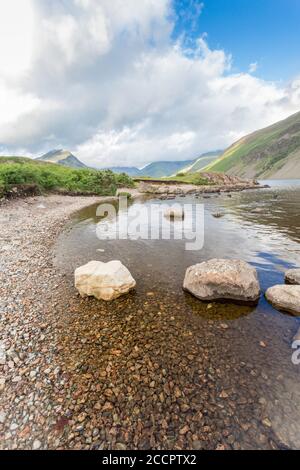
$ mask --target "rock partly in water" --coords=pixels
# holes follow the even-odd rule
[[[250,303],[254,304],[258,302],[260,295],[260,287],[257,275],[256,269],[251,266],[247,263],[241,260],[213,259],[202,263],[192,266],[187,269],[183,287],[188,291],[201,300],[207,301],[214,300],[228,300],[245,303]]]
[[[287,271],[285,275],[285,281],[289,284],[291,284],[300,285],[300,269],[291,269]]]
[[[300,286],[296,285],[277,285],[272,287],[267,290],[265,295],[268,301],[277,309],[291,314],[296,316],[300,315]]]
[[[81,296],[93,296],[98,299],[108,301],[115,299],[128,292],[135,287],[136,283],[128,269],[119,261],[111,261],[107,263],[96,261],[92,261],[75,270],[75,286],[78,290]]]
[[[177,219],[184,219],[184,209],[180,207],[176,208],[175,207],[173,208],[171,207],[167,209],[164,214],[166,218],[168,218],[172,220]]]

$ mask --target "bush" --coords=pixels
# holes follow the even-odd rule
[[[75,169],[55,164],[43,162],[22,158],[13,158],[5,157],[0,159],[0,194],[5,195],[15,186],[19,186],[33,184],[41,191],[50,191],[79,194],[115,195],[118,187],[124,186],[133,187],[135,182],[126,174],[118,175],[109,170],[99,171],[91,169]]]
[[[117,182],[118,187],[126,187],[131,188],[135,186],[135,184],[132,178],[130,178],[126,173],[122,173],[120,174],[116,174]]]

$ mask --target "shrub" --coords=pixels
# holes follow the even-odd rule
[[[101,195],[115,195],[118,187],[123,186],[134,187],[134,182],[127,174],[117,175],[109,170],[100,171],[91,169],[75,169],[65,166],[22,158],[13,158],[5,157],[0,159],[0,194],[5,195],[12,187],[17,186],[35,184],[40,191],[52,191],[68,193],[79,193]]]

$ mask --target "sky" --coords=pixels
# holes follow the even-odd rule
[[[225,148],[239,138],[257,129],[271,124],[300,110],[300,0],[119,0],[0,0],[0,154],[38,156],[52,149],[63,148],[71,151],[86,164],[97,167],[116,166],[143,166],[151,161],[192,159],[207,151]]]

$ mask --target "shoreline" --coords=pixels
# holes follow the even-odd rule
[[[60,444],[51,433],[53,429],[53,418],[59,411],[59,401],[54,410],[51,404],[54,399],[48,385],[52,384],[54,393],[62,380],[57,358],[57,307],[62,298],[56,298],[59,286],[64,290],[64,278],[52,264],[52,248],[56,238],[64,229],[74,213],[83,208],[98,202],[112,199],[111,197],[79,196],[69,196],[49,195],[10,200],[1,205],[0,220],[0,251],[1,255],[0,274],[0,308],[1,316],[0,351],[0,449],[20,449],[59,448]],[[50,406],[52,410],[50,421],[45,417],[45,412]],[[50,442],[46,444],[46,436],[50,431]]]
[[[0,208],[0,251],[2,255],[0,270],[0,309],[2,326],[0,340],[0,449],[112,450],[159,449],[173,450],[212,449],[238,449],[256,443],[257,434],[263,448],[270,448],[269,437],[276,449],[282,445],[261,421],[265,417],[263,407],[256,399],[256,385],[251,374],[254,366],[246,365],[249,352],[242,342],[239,356],[230,359],[230,368],[234,370],[233,383],[228,376],[228,362],[224,353],[236,338],[237,331],[225,320],[215,323],[184,312],[185,296],[178,298],[170,291],[164,292],[164,303],[157,304],[157,299],[153,292],[141,291],[108,304],[91,299],[81,299],[74,288],[72,272],[66,275],[55,267],[52,249],[56,238],[65,228],[72,215],[80,209],[104,200],[98,197],[45,196],[11,201]],[[249,432],[240,429],[246,442],[241,443],[233,430],[236,423],[231,417],[237,415],[249,428]],[[255,403],[255,424],[248,421],[247,408]],[[215,367],[215,359],[219,368],[207,376],[207,369]],[[219,416],[217,412],[220,405],[226,415]],[[227,394],[234,397],[229,404],[225,401]],[[197,305],[198,309],[206,311],[207,305]],[[257,352],[255,347],[256,354],[263,356],[264,348]],[[254,344],[263,338],[258,335]],[[244,393],[245,386],[249,393]]]
[[[263,185],[251,183],[247,184],[215,185],[200,185],[184,184],[182,183],[178,184],[150,183],[143,182],[139,184],[138,190],[142,194],[149,194],[161,196],[181,196],[192,195],[199,196],[203,194],[207,195],[212,194],[218,194],[236,192],[240,192],[248,190],[266,189],[270,187],[267,185]]]

